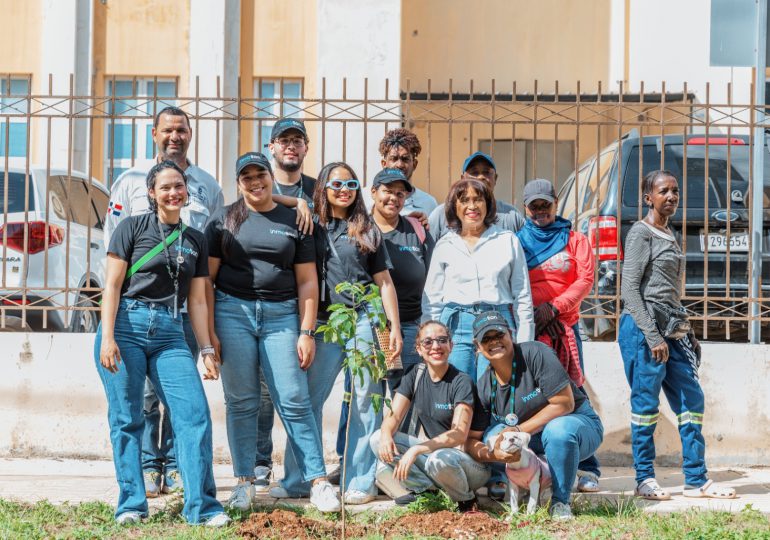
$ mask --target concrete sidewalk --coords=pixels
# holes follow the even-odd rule
[[[0,498],[33,503],[44,500],[57,504],[68,502],[74,504],[87,501],[103,501],[114,505],[118,494],[112,462],[65,459],[39,459],[1,458],[0,463]],[[764,513],[770,513],[770,468],[743,468],[715,469],[711,471],[711,478],[736,489],[739,498],[731,500],[692,499],[681,496],[683,477],[680,470],[671,468],[658,468],[658,481],[672,492],[673,497],[671,501],[657,502],[637,500],[637,504],[647,511],[658,512],[674,512],[697,508],[738,512],[748,505]],[[614,504],[618,499],[632,494],[634,487],[633,469],[608,467],[603,469],[600,494],[580,495],[591,502],[607,501]],[[230,465],[214,465],[219,500],[226,502],[235,484]],[[394,504],[384,496],[376,501],[355,509],[386,509]],[[149,499],[151,508],[163,508],[173,497],[162,496],[156,499]],[[267,505],[275,504],[277,500],[266,496],[259,501]],[[307,504],[307,499],[287,501],[295,504]],[[281,466],[276,466],[275,473],[280,478],[283,472]]]

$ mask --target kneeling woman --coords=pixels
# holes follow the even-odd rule
[[[419,328],[416,339],[418,353],[424,362],[424,366],[418,366],[407,373],[398,388],[392,403],[392,412],[383,422],[382,428],[373,434],[370,440],[371,449],[380,459],[384,467],[391,468],[394,477],[408,493],[395,499],[398,504],[406,504],[414,500],[414,494],[440,487],[457,503],[461,511],[473,510],[476,505],[475,490],[485,485],[491,474],[488,467],[475,461],[463,451],[473,416],[474,398],[473,383],[470,377],[450,364],[448,360],[452,345],[448,328],[440,322],[428,321]],[[398,431],[401,423],[413,402],[413,411],[430,440],[422,441],[410,435]]]
[[[94,347],[97,368],[107,396],[110,431],[116,473],[120,489],[116,520],[121,524],[136,523],[148,513],[141,459],[141,440],[144,424],[143,408],[145,379],[149,377],[161,400],[171,413],[179,464],[185,488],[183,515],[190,523],[206,522],[210,526],[224,526],[230,521],[217,499],[212,466],[212,431],[209,409],[196,365],[186,344],[179,309],[187,299],[190,319],[203,357],[207,379],[218,379],[219,366],[209,339],[205,298],[205,284],[208,273],[206,242],[201,232],[185,226],[180,219],[180,211],[187,201],[187,182],[183,171],[171,161],[162,161],[149,171],[147,181],[151,212],[123,220],[115,230],[109,245],[100,324]]]
[[[222,375],[226,406],[227,432],[234,472],[239,481],[229,500],[229,506],[243,510],[250,508],[255,496],[254,477],[258,417],[261,398],[260,371],[264,374],[270,394],[286,430],[288,443],[299,458],[296,471],[306,482],[312,482],[311,503],[322,511],[337,511],[340,505],[335,491],[327,480],[321,443],[320,427],[311,408],[306,370],[314,362],[315,348],[312,332],[316,321],[318,290],[315,262],[315,245],[312,237],[301,234],[296,224],[296,213],[272,200],[273,176],[269,161],[262,153],[250,152],[240,157],[236,164],[237,186],[242,198],[213,216],[206,229],[210,250],[209,267],[212,281],[216,284],[212,338],[222,351]]]
[[[556,519],[572,519],[570,497],[579,462],[592,455],[598,448],[603,438],[603,427],[599,418],[584,395],[571,381],[552,349],[540,342],[515,343],[506,319],[498,312],[491,311],[477,316],[473,324],[474,342],[490,364],[477,383],[478,401],[466,449],[471,456],[481,462],[505,462],[510,456],[497,450],[492,451],[482,442],[485,430],[499,428],[499,424],[533,435],[529,446],[537,453],[545,453],[551,472],[553,490],[550,514]]]

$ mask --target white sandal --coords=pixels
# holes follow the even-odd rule
[[[736,498],[736,492],[733,488],[721,486],[713,482],[713,480],[708,480],[705,484],[699,487],[686,487],[683,491],[683,496],[693,498],[704,498],[727,499],[731,499]]]
[[[671,499],[671,494],[660,486],[655,478],[648,478],[637,485],[635,491],[635,496],[648,500],[662,501]]]

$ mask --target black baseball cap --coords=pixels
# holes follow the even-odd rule
[[[298,131],[307,139],[307,132],[303,121],[292,118],[280,118],[273,126],[271,134],[271,141],[275,139],[290,129],[294,129]]]
[[[496,330],[504,333],[510,331],[508,323],[501,313],[497,311],[489,311],[478,314],[474,320],[472,327],[474,339],[479,342],[480,342],[486,333],[491,330]]]
[[[239,157],[236,163],[236,177],[240,175],[245,168],[250,165],[255,165],[267,171],[272,175],[272,169],[269,161],[265,155],[259,152],[247,152]]]
[[[471,164],[478,159],[480,159],[487,162],[492,168],[496,170],[496,166],[493,160],[489,155],[482,152],[475,152],[466,158],[463,164],[462,173],[465,173]]]
[[[543,179],[534,179],[525,184],[523,192],[523,201],[525,206],[528,206],[533,200],[542,199],[552,203],[556,200],[556,193],[553,185],[549,180]]]
[[[414,188],[400,169],[392,168],[385,168],[376,174],[373,180],[373,187],[376,188],[381,185],[385,185],[397,182],[403,182],[407,191],[410,193],[414,191]]]

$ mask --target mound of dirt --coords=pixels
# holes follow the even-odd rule
[[[496,538],[503,536],[511,530],[509,525],[484,513],[478,513],[460,514],[448,511],[441,511],[436,513],[426,514],[406,514],[389,523],[383,525],[381,530],[386,533],[386,537],[404,535],[438,537],[452,539]]]
[[[285,540],[314,540],[330,538],[336,538],[341,536],[341,522],[323,521],[301,516],[292,511],[277,509],[269,513],[256,512],[251,514],[239,529],[240,536],[249,539],[270,539],[274,538]],[[346,528],[346,536],[351,537],[365,536],[365,531],[360,525],[348,524]]]

